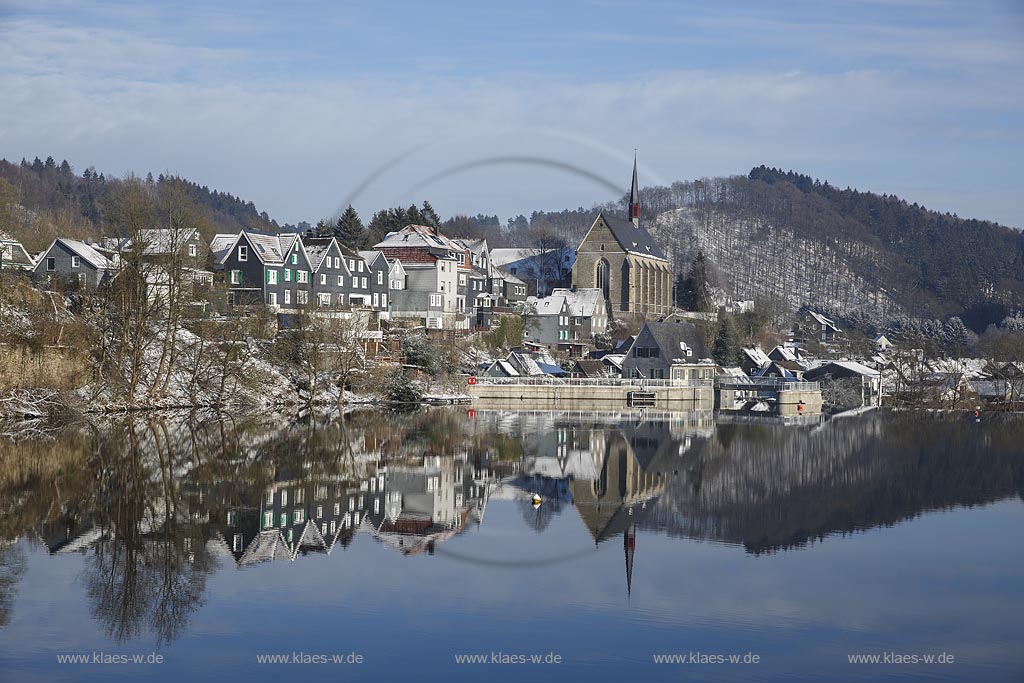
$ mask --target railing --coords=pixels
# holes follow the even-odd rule
[[[770,378],[756,379],[752,378],[749,382],[735,381],[719,381],[717,387],[721,389],[747,390],[754,391],[768,389],[778,391],[816,391],[820,390],[820,383],[816,382],[804,382],[784,380],[776,378]]]
[[[678,379],[630,379],[608,378],[563,378],[547,376],[536,377],[478,377],[475,385],[504,386],[539,386],[570,387],[574,386],[587,387],[601,386],[616,387],[635,387],[639,389],[662,387],[692,388],[713,386],[713,380],[709,379],[688,380]]]

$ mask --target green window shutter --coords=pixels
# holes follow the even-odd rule
[[[265,283],[268,284],[270,283],[270,271],[266,269],[265,274]]]

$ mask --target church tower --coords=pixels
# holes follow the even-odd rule
[[[638,187],[637,168],[637,161],[635,155],[634,160],[634,166],[633,170],[631,191],[629,203],[629,217],[635,227],[639,229],[640,215],[640,200]]]

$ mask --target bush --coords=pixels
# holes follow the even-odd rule
[[[419,386],[400,369],[396,369],[386,376],[381,388],[383,397],[389,401],[399,403],[418,403],[422,401],[423,394]]]

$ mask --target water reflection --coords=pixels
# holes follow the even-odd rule
[[[931,510],[981,504],[1024,494],[1023,423],[1009,418],[980,425],[956,417],[876,414],[806,426],[715,424],[712,414],[600,414],[429,411],[408,415],[361,411],[337,420],[280,421],[187,415],[69,429],[55,441],[0,445],[2,503],[0,555],[0,628],[8,622],[24,566],[25,543],[39,543],[52,555],[80,554],[86,561],[78,580],[108,637],[120,642],[146,635],[164,643],[185,633],[194,614],[203,606],[209,577],[230,567],[247,569],[270,562],[295,562],[298,572],[304,557],[344,552],[360,534],[404,555],[433,554],[447,541],[485,522],[489,501],[514,501],[526,526],[541,535],[562,515],[576,515],[593,544],[622,543],[624,570],[622,590],[632,592],[638,530],[738,545],[751,554],[775,553],[827,537],[895,523]],[[544,501],[537,507],[530,498],[537,492]]]

